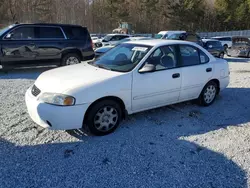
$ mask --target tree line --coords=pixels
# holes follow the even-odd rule
[[[250,29],[250,24],[249,20],[250,14],[250,0],[132,0],[47,0],[0,0],[0,25],[7,25],[17,22],[24,23],[34,23],[43,22],[56,23],[79,24],[87,27],[93,33],[108,33],[117,28],[119,23],[123,22],[127,22],[131,24],[133,30],[137,33],[156,33],[161,30],[184,30],[196,32],[203,31],[218,31],[239,30]]]

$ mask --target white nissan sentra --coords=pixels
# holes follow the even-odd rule
[[[83,125],[87,125],[92,133],[96,135],[104,135],[113,132],[118,126],[121,121],[127,114],[131,114],[150,109],[172,104],[195,99],[203,106],[208,106],[213,103],[218,93],[229,85],[229,67],[227,62],[222,59],[216,59],[208,52],[200,46],[194,43],[182,41],[160,40],[146,40],[144,41],[135,41],[122,44],[112,49],[99,58],[91,62],[74,65],[55,69],[42,73],[39,77],[26,93],[26,103],[29,114],[34,122],[45,128],[66,130],[82,128]]]

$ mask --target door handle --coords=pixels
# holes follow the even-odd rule
[[[208,68],[207,67],[206,72],[212,72],[212,68]]]
[[[176,79],[174,78],[179,78],[180,76],[180,74],[178,73],[176,73],[172,75],[172,78]]]

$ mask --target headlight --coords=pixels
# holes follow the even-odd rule
[[[50,93],[45,93],[41,94],[41,95],[38,100],[39,100],[45,103],[57,105],[64,106],[71,106],[75,104],[75,99],[74,97],[62,94]]]

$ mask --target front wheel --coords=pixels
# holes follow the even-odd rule
[[[103,136],[111,133],[115,131],[119,125],[121,120],[122,115],[122,111],[120,106],[117,102],[110,100],[104,100],[102,101],[97,103],[92,106],[90,110],[86,116],[86,123],[91,133],[98,136]]]
[[[227,52],[228,46],[226,43],[223,47],[224,47],[224,51]]]
[[[250,58],[250,52],[248,52],[247,58]]]
[[[64,66],[77,64],[81,63],[81,58],[75,53],[70,53],[65,55],[64,55],[61,61],[61,66]]]
[[[218,85],[214,82],[212,81],[210,82],[205,86],[200,95],[198,100],[200,105],[204,106],[208,106],[212,104],[215,101],[216,97],[217,94],[219,90]]]
[[[219,58],[222,58],[223,60],[224,56],[224,53],[223,52],[219,54]]]

